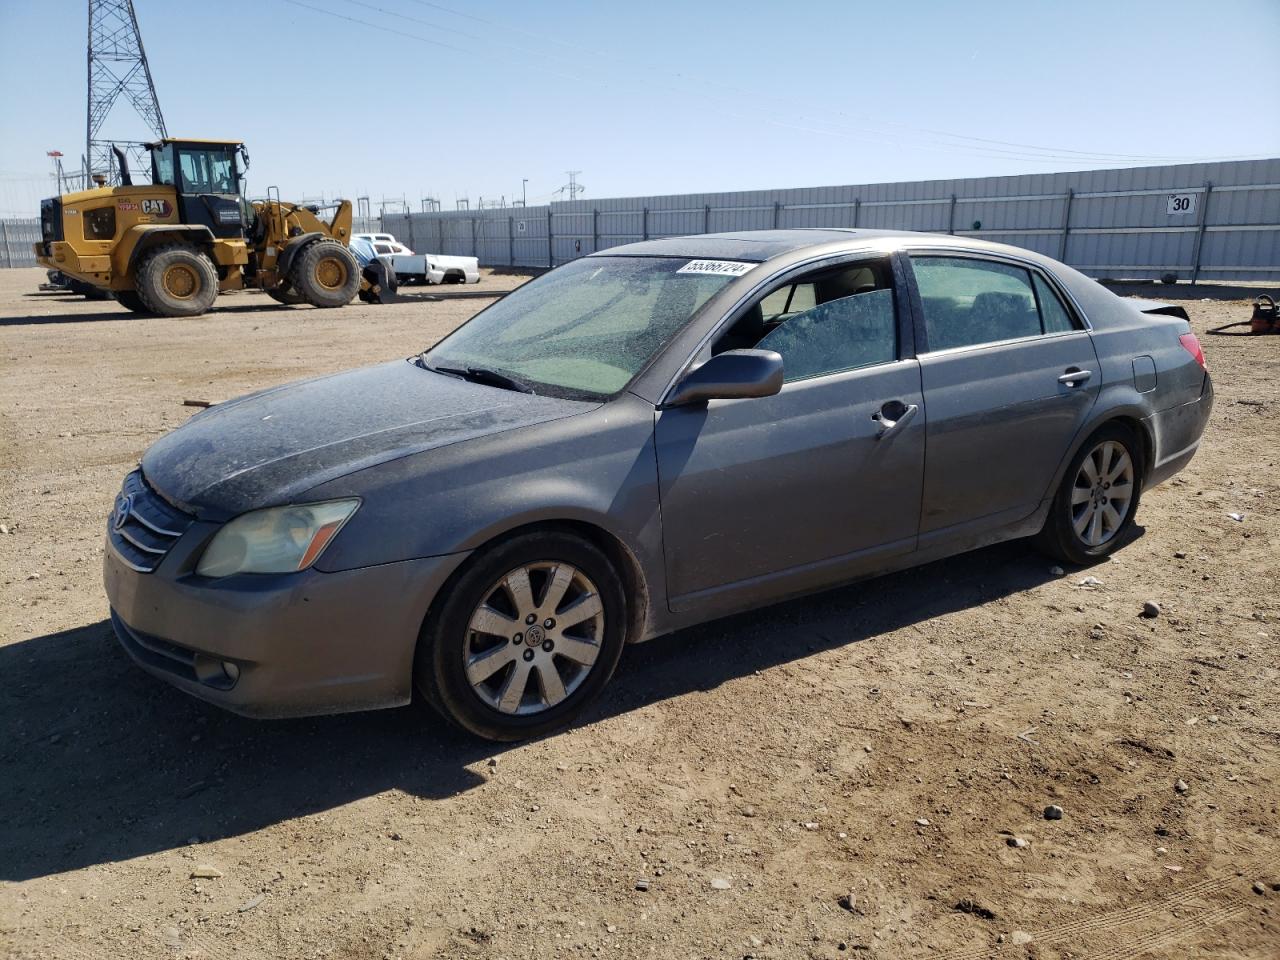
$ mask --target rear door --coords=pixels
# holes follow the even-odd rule
[[[727,609],[849,578],[915,548],[924,460],[924,428],[919,367],[909,343],[910,329],[896,305],[906,298],[888,258],[819,268],[780,285],[742,310],[721,336],[714,351],[755,347],[777,351],[783,356],[785,381],[780,394],[659,410],[655,429],[669,598],[672,609]],[[902,422],[887,435],[885,423]]]
[[[1101,378],[1091,335],[1052,282],[1035,268],[1020,261],[952,253],[913,252],[911,260],[922,323],[916,329],[927,418],[927,450],[920,531],[922,550],[934,539],[989,532],[1030,515],[1047,495],[1057,468],[1097,398]]]

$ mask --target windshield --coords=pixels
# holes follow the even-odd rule
[[[512,375],[538,392],[608,396],[621,390],[712,295],[755,264],[724,263],[720,273],[703,272],[710,261],[695,261],[685,257],[583,257],[523,285],[481,313],[426,354],[427,365],[439,368],[482,368]]]

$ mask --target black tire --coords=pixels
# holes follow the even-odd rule
[[[152,315],[146,304],[142,302],[142,298],[132,290],[118,290],[112,295],[116,298],[116,302],[121,306],[147,317]]]
[[[1104,425],[1085,441],[1067,468],[1042,529],[1035,539],[1038,548],[1050,556],[1066,563],[1082,566],[1094,563],[1112,553],[1126,541],[1128,533],[1134,522],[1139,504],[1145,470],[1144,451],[1141,443],[1130,428],[1116,423]],[[1091,501],[1073,503],[1077,490],[1105,497],[1107,490],[1089,491],[1088,486],[1078,486],[1085,460],[1108,443],[1119,444],[1130,459],[1132,466],[1131,492],[1121,523],[1106,533],[1106,540],[1092,545],[1077,532],[1075,523],[1077,512],[1090,509]]]
[[[422,627],[415,659],[415,685],[425,700],[449,721],[484,739],[508,742],[541,736],[568,725],[601,694],[617,666],[627,635],[628,613],[624,586],[612,563],[597,547],[573,535],[556,531],[523,534],[477,553],[441,593],[443,598]],[[504,712],[482,698],[467,677],[465,660],[482,638],[494,645],[480,652],[496,651],[507,643],[496,636],[486,638],[471,628],[473,614],[509,573],[526,565],[568,564],[587,577],[596,590],[603,613],[603,624],[594,661],[564,699],[552,706],[535,705],[536,712],[524,714]],[[512,641],[512,647],[527,661],[541,649],[551,657],[548,647],[532,639],[534,626],[527,643]],[[499,668],[493,679],[500,684],[520,667],[513,654],[511,665]],[[526,668],[531,679],[548,659],[540,657],[539,664]],[[543,687],[540,672],[531,691]],[[554,663],[565,664],[565,658],[556,653]],[[569,670],[582,669],[569,660]],[[539,583],[533,582],[533,593],[539,593]],[[538,634],[549,641],[555,634]],[[567,612],[572,603],[559,607]]]
[[[284,305],[298,305],[307,302],[291,287],[270,289],[266,291],[269,297]]]
[[[293,289],[306,302],[316,307],[327,308],[341,307],[351,302],[360,288],[361,271],[353,254],[341,243],[331,240],[320,240],[310,244],[299,253],[292,264],[289,277]]]
[[[184,244],[169,244],[154,248],[144,254],[136,269],[135,292],[147,310],[159,316],[172,317],[193,317],[209,312],[218,294],[218,276],[212,260],[203,252]]]

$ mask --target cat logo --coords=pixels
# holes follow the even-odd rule
[[[166,199],[144,199],[141,203],[142,213],[152,215],[159,217],[167,217],[174,211],[172,206]]]

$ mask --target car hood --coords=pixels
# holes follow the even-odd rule
[[[210,407],[153,444],[144,455],[141,466],[148,482],[174,505],[208,519],[222,519],[252,509],[295,501],[313,486],[367,467],[480,436],[538,424],[594,409],[599,404],[526,394],[463,381],[401,360],[273,388]]]

